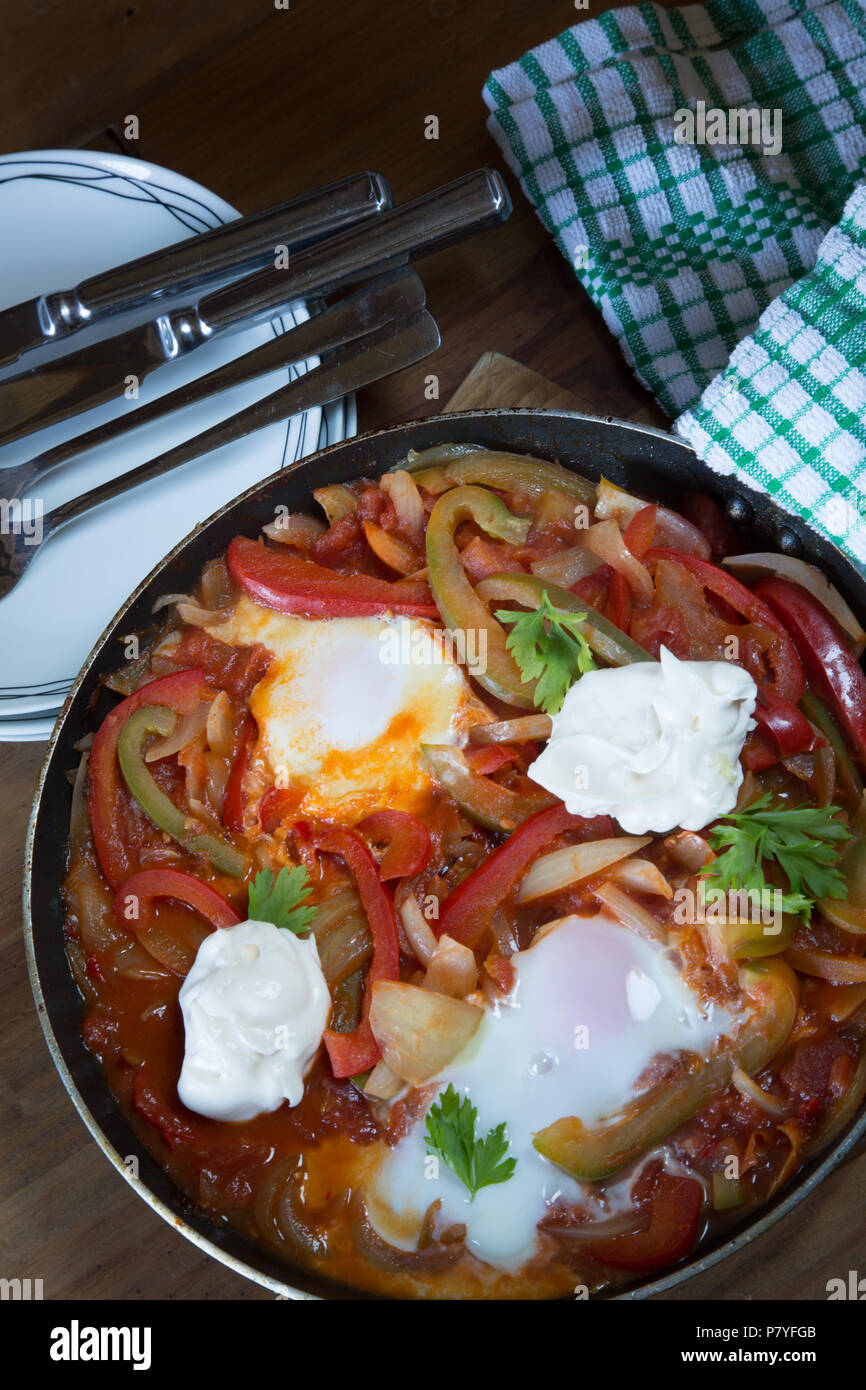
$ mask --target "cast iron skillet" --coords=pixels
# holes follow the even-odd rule
[[[834,546],[777,507],[770,498],[709,470],[685,444],[654,428],[566,412],[497,410],[445,415],[343,442],[270,477],[221,509],[178,545],[150,574],[127,601],[96,644],[65,703],[40,774],[28,833],[24,895],[24,927],[31,983],[48,1047],[72,1100],[102,1151],[152,1208],[200,1248],[276,1294],[291,1298],[362,1296],[292,1268],[191,1207],[141,1145],[118,1112],[96,1060],[85,1049],[80,1034],[81,1003],[63,949],[61,886],[65,870],[70,793],[66,772],[77,765],[74,743],[93,730],[116,699],[100,686],[100,677],[121,665],[123,636],[148,627],[153,602],[164,593],[189,591],[206,561],[224,551],[235,534],[257,536],[262,525],[273,519],[276,504],[313,512],[312,488],[382,472],[398,464],[412,447],[420,449],[445,442],[466,442],[554,459],[594,478],[603,475],[645,497],[676,507],[683,490],[701,490],[714,496],[747,534],[748,548],[780,550],[818,563],[858,614],[866,616],[866,578]],[[866,1132],[865,1110],[826,1154],[808,1165],[777,1199],[690,1260],[660,1278],[635,1282],[619,1298],[642,1298],[675,1287],[743,1247],[801,1201],[834,1168]],[[129,1155],[137,1157],[139,1177],[130,1175]]]

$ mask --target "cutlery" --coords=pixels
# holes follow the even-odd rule
[[[511,212],[510,196],[499,174],[483,168],[291,256],[286,269],[267,268],[202,297],[196,303],[164,313],[154,321],[0,383],[0,445],[7,444],[36,429],[57,423],[123,394],[131,378],[138,386],[152,371],[191,352],[218,333],[228,333],[269,318],[298,299],[323,296],[405,264],[407,260],[439,250],[468,235],[503,222]]]
[[[210,283],[228,275],[235,276],[273,262],[278,247],[300,247],[392,207],[392,196],[386,180],[379,174],[365,170],[276,206],[237,220],[88,278],[73,289],[45,294],[0,311],[0,368],[14,362],[30,350],[50,343],[61,344],[76,332],[115,314],[141,308],[149,309],[154,301]]]
[[[114,441],[129,431],[267,373],[327,353],[390,322],[404,320],[425,306],[425,291],[418,274],[406,266],[368,284],[304,322],[247,353],[147,403],[57,445],[22,463],[0,468],[0,488],[5,499],[12,500],[29,491],[50,472],[88,450]]]
[[[152,481],[179,466],[261,428],[339,398],[414,364],[437,349],[441,340],[436,322],[426,309],[400,324],[389,323],[336,351],[333,358],[258,401],[168,451],[42,514],[38,506],[25,509],[38,523],[38,535],[25,533],[31,528],[15,524],[16,517],[25,514],[21,505],[39,499],[2,499],[0,535],[0,599],[6,596],[16,585],[42,547],[65,526],[137,486]]]

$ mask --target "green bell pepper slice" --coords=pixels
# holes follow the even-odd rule
[[[530,609],[539,607],[545,591],[551,603],[560,610],[584,615],[575,625],[585,638],[593,652],[609,665],[622,666],[653,659],[650,654],[606,618],[568,590],[530,574],[513,573],[490,576],[479,584],[477,594],[486,602],[515,601]]]
[[[466,574],[453,537],[461,521],[472,520],[490,536],[514,544],[525,542],[531,520],[514,516],[496,494],[481,487],[459,486],[443,494],[434,505],[428,521],[426,536],[426,549],[429,583],[444,624],[454,632],[485,637],[486,655],[470,672],[484,689],[505,702],[527,708],[533,708],[532,686],[524,683],[520,671],[506,647],[507,635],[504,629],[491,615],[477,594]]]
[[[118,741],[118,759],[125,782],[131,794],[152,822],[188,850],[204,856],[217,870],[235,878],[243,878],[247,867],[247,857],[226,841],[211,833],[198,833],[189,825],[189,819],[158,786],[144,761],[143,748],[145,741],[151,733],[166,737],[173,732],[177,721],[176,712],[164,705],[142,707],[131,715],[124,725]]]
[[[536,791],[515,792],[474,771],[467,763],[461,751],[453,746],[422,745],[421,750],[435,779],[441,783],[468,817],[486,828],[500,832],[509,833],[535,813],[555,803],[557,799],[539,787]]]
[[[758,1074],[785,1043],[795,1020],[799,999],[797,976],[785,962],[775,959],[741,967],[740,981],[751,1008],[731,1048],[706,1060],[697,1072],[683,1074],[648,1091],[625,1107],[621,1115],[611,1122],[588,1130],[576,1116],[563,1117],[533,1136],[533,1145],[544,1157],[582,1181],[605,1180],[641,1156],[725,1092],[737,1065],[750,1075]]]
[[[405,466],[412,474],[416,482],[435,494],[443,492],[449,488],[469,484],[481,484],[508,492],[521,493],[533,498],[540,498],[554,488],[587,507],[593,508],[596,498],[596,484],[556,463],[528,456],[470,445],[441,445],[426,450],[410,452]]]

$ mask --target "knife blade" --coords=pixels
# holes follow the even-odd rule
[[[268,268],[221,288],[184,307],[161,314],[157,319],[0,383],[0,447],[28,433],[55,424],[122,395],[131,381],[138,387],[157,368],[185,356],[215,336],[267,320],[301,298],[321,297],[402,266],[409,260],[441,249],[468,235],[505,221],[511,212],[511,200],[500,174],[483,168],[292,255],[285,269]]]
[[[195,286],[208,286],[230,274],[234,277],[273,263],[279,247],[297,248],[392,207],[391,190],[382,175],[365,170],[268,209],[244,217],[93,276],[71,289],[44,294],[0,311],[0,367],[9,366],[30,350],[49,344],[62,345],[73,334],[113,315],[151,306],[160,299],[189,291]]]

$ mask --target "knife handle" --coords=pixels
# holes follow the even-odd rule
[[[246,321],[270,316],[296,299],[329,294],[365,278],[379,275],[415,257],[441,250],[468,235],[506,221],[512,209],[511,198],[500,174],[484,167],[384,213],[372,222],[342,232],[320,245],[311,246],[290,257],[287,269],[265,269],[203,297],[198,304],[198,317],[210,332],[227,329]]]
[[[435,351],[441,343],[437,323],[425,308],[401,322],[388,321],[322,364],[242,410],[166,452],[48,511],[43,518],[43,543],[70,522],[139,485],[151,481],[201,456],[269,425],[343,397],[411,365]],[[38,547],[20,548],[19,568],[23,569]]]
[[[74,289],[46,294],[36,301],[40,327],[47,341],[63,338],[105,316],[130,310],[232,273],[236,274],[274,263],[278,248],[285,246],[291,250],[378,215],[392,206],[392,195],[386,180],[378,173],[367,171],[355,174],[287,202],[231,222],[86,279]]]

